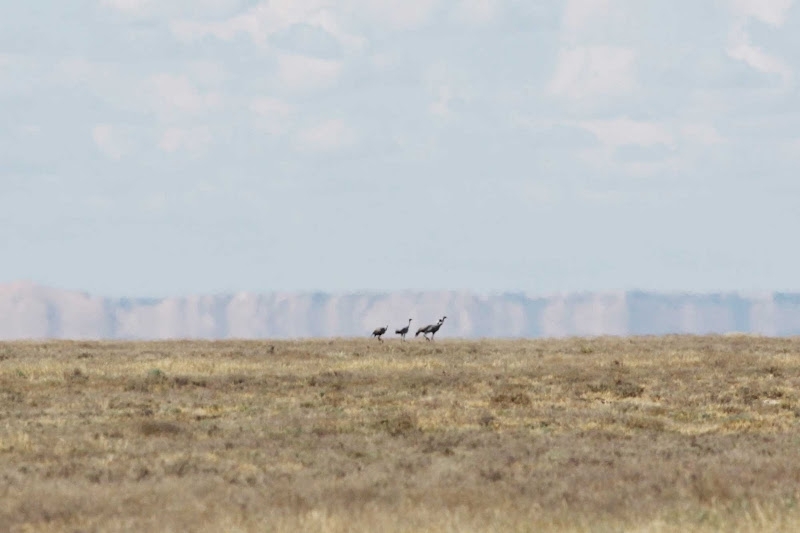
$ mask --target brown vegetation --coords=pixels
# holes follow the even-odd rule
[[[345,339],[302,341],[159,342],[145,343],[96,342],[0,343],[0,531],[488,531],[622,531],[800,531],[800,340],[733,336],[503,341],[374,342]]]

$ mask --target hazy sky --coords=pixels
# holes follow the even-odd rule
[[[0,282],[22,279],[101,294],[151,296],[243,290],[451,289],[553,291],[622,289],[711,290],[800,289],[800,92],[800,7],[791,0],[568,0],[39,0],[0,3]]]

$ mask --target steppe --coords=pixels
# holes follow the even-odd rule
[[[710,336],[609,337],[532,340],[386,339],[324,339],[289,341],[68,342],[0,342],[0,530],[14,532],[229,531],[800,531],[800,339],[724,335]]]

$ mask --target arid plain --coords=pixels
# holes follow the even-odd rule
[[[741,336],[661,337],[542,340],[399,340],[343,339],[297,341],[53,342],[0,342],[0,531],[545,531],[800,531],[800,340]]]

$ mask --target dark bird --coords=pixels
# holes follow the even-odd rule
[[[408,320],[408,325],[400,329],[395,330],[395,333],[401,335],[401,339],[404,340],[405,336],[408,332],[409,330],[410,324],[412,320],[410,317]]]
[[[432,340],[434,335],[440,328],[444,322],[447,317],[443,316],[436,324],[430,324],[418,329],[415,335],[416,338],[421,332],[428,341]],[[429,333],[432,335],[429,339],[427,335]]]
[[[381,342],[383,342],[381,338],[382,335],[385,334],[388,328],[388,324],[387,326],[375,329],[372,334],[372,336],[377,337],[377,339]]]

